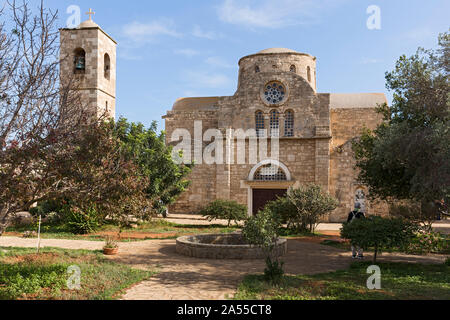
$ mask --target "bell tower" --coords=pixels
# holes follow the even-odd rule
[[[83,22],[76,28],[64,28],[60,29],[60,59],[61,57],[60,76],[61,82],[69,81],[71,79],[76,79],[78,88],[81,92],[81,97],[84,103],[95,113],[99,116],[106,115],[113,118],[115,117],[116,98],[116,49],[117,45],[116,41],[98,26],[92,19],[93,12],[91,8],[88,13],[89,19]]]

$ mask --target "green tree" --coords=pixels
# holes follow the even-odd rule
[[[251,244],[259,246],[262,248],[266,255],[266,262],[265,275],[267,279],[275,282],[279,281],[284,273],[283,268],[284,263],[279,260],[279,253],[274,249],[279,239],[281,225],[279,217],[273,212],[268,209],[264,209],[255,216],[249,218],[246,222],[242,232],[246,240]]]
[[[207,217],[208,220],[211,221],[218,219],[228,220],[228,228],[231,224],[231,221],[234,221],[237,226],[238,222],[247,218],[247,206],[242,205],[235,201],[221,200],[220,199],[212,202],[199,212],[201,215]]]
[[[322,187],[312,184],[310,185],[302,186],[296,189],[292,189],[288,191],[288,198],[297,210],[296,216],[292,218],[292,222],[297,230],[307,230],[312,233],[314,232],[321,218],[328,213],[336,209],[338,205],[338,201],[327,193],[323,192]]]
[[[172,147],[165,145],[165,132],[157,133],[157,125],[154,121],[149,128],[145,128],[143,124],[139,123],[129,123],[125,118],[120,118],[115,124],[115,133],[122,143],[123,149],[139,168],[141,174],[148,178],[148,184],[145,185],[145,192],[147,197],[151,202],[153,211],[164,215],[168,205],[174,203],[178,196],[187,189],[191,182],[185,178],[191,171],[193,165],[176,164],[172,158]]]
[[[378,253],[385,249],[400,248],[404,248],[408,246],[415,237],[416,232],[418,229],[417,225],[405,221],[405,220],[398,218],[391,218],[389,219],[375,216],[364,219],[356,219],[349,223],[344,223],[341,233],[342,238],[350,240],[353,245],[357,245],[366,250],[374,247],[374,255],[373,262],[376,263]]]
[[[290,201],[288,197],[280,197],[275,200],[267,203],[264,209],[268,210],[273,213],[276,218],[279,219],[282,224],[287,224],[287,228],[292,230],[294,229],[298,230],[301,229],[299,226],[298,212],[296,206]]]
[[[450,107],[449,82],[450,36],[448,32],[439,36],[439,48],[435,50],[426,50],[419,48],[416,54],[410,57],[403,56],[397,61],[394,71],[386,73],[387,88],[393,92],[393,101],[391,106],[384,105],[379,107],[379,112],[384,115],[384,122],[373,131],[365,130],[360,138],[354,141],[353,146],[359,171],[359,180],[369,187],[371,196],[383,199],[406,199],[415,200],[425,204],[436,200],[449,199],[450,191],[450,145],[449,116]]]

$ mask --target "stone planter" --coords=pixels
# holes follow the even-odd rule
[[[181,237],[177,239],[176,249],[177,253],[190,257],[210,259],[234,259],[238,260],[251,259],[265,259],[266,255],[262,249],[258,246],[248,245],[242,235],[238,233],[234,233],[232,234],[210,234]],[[282,256],[287,253],[287,239],[280,239],[277,243],[274,249],[274,254],[278,256]]]
[[[103,248],[103,254],[106,255],[116,255],[118,252],[118,248]]]

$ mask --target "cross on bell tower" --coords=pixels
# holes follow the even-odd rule
[[[88,10],[90,11],[85,13],[88,15],[89,15],[89,20],[92,21],[92,15],[95,15],[95,12],[91,10],[93,9],[91,8]]]

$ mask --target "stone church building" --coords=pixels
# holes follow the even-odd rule
[[[249,214],[255,213],[269,201],[287,192],[288,188],[311,183],[318,184],[339,200],[340,206],[327,219],[332,222],[344,220],[356,201],[361,202],[368,213],[380,211],[377,205],[366,200],[366,188],[357,183],[350,141],[359,134],[363,127],[374,129],[382,119],[375,111],[377,104],[387,103],[385,95],[380,93],[338,94],[317,92],[316,57],[288,49],[274,48],[244,57],[239,62],[238,88],[234,96],[179,99],[165,117],[168,143],[175,145],[177,141],[171,139],[177,129],[185,129],[194,137],[197,133],[194,124],[201,123],[200,140],[209,128],[224,133],[231,129],[253,130],[258,138],[268,142],[270,149],[266,156],[260,156],[256,160],[238,164],[236,150],[226,163],[209,164],[197,162],[189,178],[192,182],[190,187],[170,209],[170,213],[196,213],[210,202],[219,199],[235,200],[248,206]],[[60,29],[61,57],[61,81],[75,75],[79,80],[83,98],[98,114],[106,112],[114,118],[116,105],[116,42],[90,18],[74,29]],[[274,160],[271,156],[271,140],[278,141],[278,157]],[[247,142],[244,153],[249,154],[253,151],[251,144]],[[202,148],[211,143],[202,142]]]
[[[225,135],[228,129],[255,130],[257,136],[266,135],[268,140],[279,139],[279,157],[274,161],[269,151],[267,158],[259,158],[257,163],[237,164],[237,152],[232,152],[234,159],[228,163],[206,164],[197,163],[190,177],[192,185],[170,209],[170,213],[196,213],[208,203],[217,199],[229,199],[247,205],[250,214],[255,214],[268,202],[285,193],[291,187],[314,183],[319,185],[339,200],[340,206],[326,219],[331,222],[344,221],[356,202],[360,202],[367,213],[382,212],[381,204],[369,203],[366,199],[366,188],[356,182],[355,159],[352,155],[351,140],[359,135],[364,126],[373,130],[383,119],[376,112],[377,104],[388,103],[383,93],[359,93],[355,94],[317,93],[316,58],[311,55],[281,48],[271,48],[242,58],[239,62],[238,88],[234,96],[189,98],[179,99],[165,117],[168,143],[177,144],[171,139],[175,130],[186,127],[194,137],[194,123],[201,121],[203,133],[209,129],[217,129]],[[245,153],[251,151],[247,145]]]

